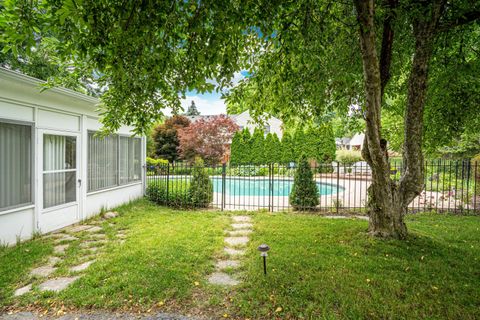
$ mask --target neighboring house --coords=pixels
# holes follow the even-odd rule
[[[345,137],[343,138],[336,138],[335,141],[337,149],[342,150],[350,150],[350,142],[351,138]]]
[[[363,148],[363,143],[365,138],[365,134],[361,133],[357,134],[355,134],[352,138],[349,143],[350,145],[350,150],[362,150]]]
[[[363,142],[365,137],[366,136],[362,133],[358,134],[356,134],[351,138],[346,137],[342,138],[336,138],[335,140],[337,149],[342,150],[362,150],[363,146]]]
[[[146,150],[146,142],[144,137],[131,137],[131,128],[123,127],[115,134],[102,139],[94,134],[101,128],[96,107],[99,101],[95,98],[64,88],[53,88],[40,93],[40,85],[42,81],[0,67],[0,243],[14,244],[17,239],[28,239],[35,233],[44,233],[70,225],[98,214],[103,209],[109,209],[143,196],[144,192],[145,177],[143,168]]]
[[[264,124],[260,124],[256,123],[254,119],[250,115],[249,111],[244,111],[243,113],[236,115],[228,115],[240,128],[241,131],[245,128],[248,128],[252,134],[256,128],[260,127],[263,129],[265,136],[269,133],[276,133],[280,140],[283,135],[283,122],[277,118],[270,116],[269,118],[266,112],[263,118]],[[190,121],[194,122],[200,119],[208,120],[216,115],[199,115],[197,116],[186,116]]]
[[[276,133],[279,139],[282,139],[283,133],[283,122],[277,118],[264,113],[263,120],[263,125],[256,123],[254,119],[251,116],[248,110],[236,115],[230,115],[230,116],[240,128],[241,130],[245,128],[249,129],[252,134],[257,127],[263,129],[265,136],[269,133]]]

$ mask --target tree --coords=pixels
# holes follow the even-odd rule
[[[199,116],[200,114],[200,113],[197,109],[194,101],[192,100],[190,105],[185,115],[188,116]]]
[[[251,151],[251,159],[253,164],[264,164],[266,163],[265,154],[265,139],[263,130],[256,128],[252,136],[250,145]]]
[[[293,140],[291,136],[288,132],[284,132],[281,143],[282,155],[282,162],[285,164],[292,162],[295,160],[295,149]]]
[[[160,124],[153,129],[152,136],[153,141],[155,146],[154,148],[156,157],[160,158],[165,159],[171,162],[178,160],[180,155],[178,151],[179,143],[178,135],[178,131],[183,128],[190,126],[190,121],[186,117],[177,115],[170,118],[166,120],[164,124]]]
[[[181,97],[191,88],[201,92],[212,90],[217,82],[220,89],[230,85],[234,72],[245,68],[251,76],[240,82],[229,95],[229,101],[242,101],[257,113],[267,111],[281,115],[283,119],[308,119],[318,124],[324,122],[324,115],[333,109],[347,115],[349,106],[356,104],[361,106],[366,125],[364,157],[372,169],[372,183],[368,207],[370,233],[375,236],[405,238],[407,231],[403,218],[411,201],[420,193],[423,183],[423,153],[425,129],[437,128],[450,119],[450,112],[442,112],[441,123],[430,110],[453,111],[456,115],[463,105],[474,108],[475,102],[442,107],[442,98],[455,93],[470,101],[479,96],[464,94],[478,89],[477,78],[458,73],[454,70],[478,65],[480,3],[464,0],[450,2],[445,0],[405,1],[392,0],[317,1],[302,0],[273,4],[268,1],[245,2],[239,5],[237,1],[179,1],[173,6],[167,2],[113,2],[105,0],[76,2],[62,0],[58,1],[5,1],[1,10],[5,19],[0,20],[0,38],[6,50],[15,53],[20,46],[28,53],[40,43],[51,42],[62,65],[88,77],[96,74],[99,85],[109,87],[103,96],[103,123],[112,131],[124,124],[136,126],[136,132],[145,132],[152,120],[162,118],[161,107],[179,110]],[[391,181],[381,122],[386,96],[399,96],[402,101],[404,136],[402,149],[405,169],[399,182]],[[452,116],[460,125],[456,129],[448,125],[447,138],[455,137],[467,130],[478,117],[478,112],[470,117]],[[442,73],[449,73],[449,84],[459,80],[472,85],[460,90],[440,81]],[[429,90],[429,78],[434,80]]]
[[[197,157],[195,160],[193,169],[192,178],[189,188],[189,196],[193,206],[196,207],[208,207],[213,199],[213,184],[209,177],[209,176],[205,169],[203,160]]]
[[[272,134],[272,142],[270,147],[269,145],[270,150],[271,160],[274,163],[282,163],[282,147],[281,142],[276,133]]]
[[[319,203],[319,191],[316,183],[314,179],[312,170],[309,164],[305,155],[302,155],[298,161],[298,167],[295,173],[293,186],[290,195],[289,194],[290,203],[295,210],[315,210],[315,208]]]
[[[234,165],[237,165],[243,163],[243,153],[245,152],[243,142],[243,135],[242,131],[238,131],[233,135],[230,151],[230,163]]]
[[[241,149],[242,150],[241,155],[241,162],[239,163],[245,164],[249,164],[254,163],[254,161],[252,151],[252,137],[250,132],[248,128],[244,128],[242,132]]]
[[[268,133],[265,138],[264,143],[264,158],[265,162],[263,163],[275,163],[275,158],[274,160],[275,154],[274,156],[273,135],[270,133]]]
[[[183,158],[193,162],[197,156],[209,164],[217,164],[221,162],[230,150],[230,143],[235,133],[239,128],[230,118],[224,115],[218,115],[207,120],[201,119],[184,128],[179,131],[179,151]]]

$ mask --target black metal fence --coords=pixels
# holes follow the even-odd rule
[[[254,165],[225,165],[198,167],[191,164],[177,163],[167,165],[147,167],[147,196],[158,204],[177,207],[211,207],[223,210],[258,210],[279,211],[292,210],[289,197],[292,190],[294,176],[297,169],[294,163],[286,165],[278,164]],[[480,213],[480,163],[473,163],[469,161],[431,160],[425,162],[425,179],[422,193],[408,206],[411,212],[425,211],[467,213]],[[368,188],[371,182],[371,169],[365,161],[352,164],[331,163],[311,165],[319,193],[318,199],[319,204],[312,209],[335,213],[360,213],[365,212]],[[398,181],[402,174],[403,166],[401,161],[391,161],[391,178]],[[195,169],[200,170],[210,177],[202,184],[197,182],[192,186],[192,179]],[[200,189],[211,196],[205,201],[192,200],[192,188]]]

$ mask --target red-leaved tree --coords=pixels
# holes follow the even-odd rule
[[[234,134],[240,128],[230,118],[224,115],[219,115],[207,119],[201,119],[184,128],[180,129],[178,133],[179,141],[179,150],[182,157],[189,161],[193,161],[195,157],[200,156],[206,163],[213,164],[217,164],[221,162],[224,157],[228,155],[232,138]]]

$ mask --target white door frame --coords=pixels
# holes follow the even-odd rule
[[[37,174],[38,182],[37,186],[38,194],[38,226],[42,233],[49,232],[77,222],[81,220],[81,215],[82,189],[83,185],[82,178],[82,159],[81,155],[82,151],[82,139],[81,134],[69,131],[54,130],[48,129],[38,129],[37,133],[38,137],[38,149]],[[75,183],[76,187],[76,201],[58,205],[44,209],[44,200],[43,179],[44,175],[43,164],[44,145],[43,147],[44,135],[53,135],[75,137],[76,139],[76,169],[71,169],[76,171]]]

